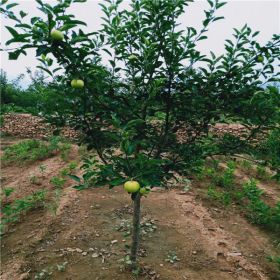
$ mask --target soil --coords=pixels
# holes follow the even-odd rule
[[[167,190],[154,188],[150,194],[142,199],[142,218],[144,231],[142,235],[139,257],[143,272],[138,278],[125,268],[123,259],[129,251],[130,237],[128,232],[132,217],[132,205],[130,197],[120,186],[110,190],[105,187],[78,191],[73,188],[74,182],[69,179],[65,185],[56,215],[49,211],[48,207],[31,210],[23,216],[20,221],[10,226],[2,238],[1,250],[2,264],[0,280],[44,279],[67,280],[124,280],[128,279],[197,280],[234,280],[255,280],[278,279],[277,268],[266,260],[268,255],[279,255],[280,251],[275,243],[280,237],[249,223],[236,205],[227,207],[214,205],[204,194],[208,182],[193,182],[190,191],[185,192],[178,188]],[[49,183],[50,178],[56,175],[70,163],[64,162],[58,155],[33,164],[19,167],[13,166],[2,168],[2,181],[4,187],[14,187],[15,191],[10,199],[13,200],[30,194],[35,190],[46,188],[50,194],[46,202],[50,202],[54,187]],[[280,187],[273,181],[266,180],[260,184],[267,193],[267,199],[274,203],[280,194]],[[77,147],[73,146],[72,159],[80,160]],[[242,180],[249,176],[241,170],[238,170],[237,179]],[[30,183],[30,175],[38,177],[39,185]],[[38,168],[42,164],[47,167],[43,175]],[[19,139],[9,139],[9,144],[15,143]],[[178,260],[171,264],[172,256],[176,256]]]

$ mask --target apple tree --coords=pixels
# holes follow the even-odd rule
[[[14,26],[5,26],[11,34],[11,39],[6,42],[7,48],[14,43],[17,48],[8,50],[10,59],[17,59],[33,48],[40,63],[39,68],[47,72],[53,79],[50,85],[60,96],[59,105],[42,111],[45,118],[57,125],[67,124],[82,132],[81,141],[96,151],[97,157],[86,159],[83,166],[84,172],[83,178],[73,178],[80,183],[75,188],[80,189],[107,185],[111,188],[125,184],[125,189],[129,191],[134,204],[133,231],[130,260],[133,268],[137,267],[137,250],[139,245],[140,225],[140,205],[142,196],[147,194],[152,187],[159,186],[164,187],[170,179],[179,175],[186,176],[202,164],[203,160],[214,155],[254,154],[256,137],[279,129],[280,113],[280,96],[277,88],[269,85],[279,79],[280,36],[275,34],[270,41],[262,45],[255,40],[259,32],[254,32],[246,25],[240,29],[234,29],[233,40],[225,40],[225,53],[218,56],[209,50],[209,56],[198,51],[197,44],[203,40],[207,40],[207,32],[209,25],[224,18],[215,14],[225,3],[218,0],[208,0],[209,6],[199,31],[191,26],[183,28],[179,25],[179,18],[187,12],[192,0],[131,0],[129,9],[123,8],[123,0],[109,0],[101,1],[100,5],[104,15],[101,29],[88,32],[85,23],[77,19],[68,12],[70,6],[87,1],[79,0],[59,0],[53,6],[46,1],[36,0],[41,16],[31,17],[24,11],[18,11],[18,4],[8,2],[1,6],[1,12],[15,22]],[[217,123],[233,122],[244,125],[248,131],[246,135],[238,136],[229,133],[219,136],[212,133],[210,128]]]

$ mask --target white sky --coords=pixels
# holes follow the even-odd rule
[[[260,43],[264,43],[270,39],[272,35],[280,33],[280,0],[264,0],[260,1],[252,0],[229,0],[227,4],[218,10],[217,15],[226,17],[225,19],[212,24],[207,34],[209,40],[201,41],[198,46],[200,51],[207,55],[211,49],[215,54],[221,54],[224,49],[224,40],[232,38],[233,28],[240,28],[246,23],[251,27],[253,31],[261,31],[257,38]],[[84,21],[88,24],[88,30],[95,31],[100,28],[102,21],[101,17],[102,13],[99,4],[103,0],[89,0],[85,3],[77,3],[73,5],[69,11],[75,15],[77,19]],[[37,63],[34,51],[29,51],[27,56],[20,56],[17,61],[8,60],[8,53],[1,53],[1,60],[0,67],[6,71],[10,79],[16,78],[19,74],[26,73],[26,67],[30,68],[35,71]],[[196,28],[200,28],[204,17],[204,11],[209,5],[206,0],[195,0],[187,9],[185,15],[179,20],[182,24],[182,28],[186,26],[192,26]],[[30,16],[42,15],[40,11],[36,9],[37,3],[33,0],[19,0],[14,2],[20,3],[19,9],[28,12]],[[10,35],[4,26],[8,25],[12,26],[15,24],[8,19],[1,17],[1,44],[10,39]],[[25,86],[29,80],[27,76],[23,82]],[[124,6],[128,6],[130,1],[126,0]],[[45,0],[45,2],[55,2]]]

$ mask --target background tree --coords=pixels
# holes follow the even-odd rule
[[[37,59],[42,63],[39,67],[53,77],[52,92],[59,94],[61,106],[55,106],[44,111],[44,116],[50,121],[62,126],[66,123],[83,132],[83,142],[88,144],[89,149],[95,149],[99,158],[86,160],[83,166],[85,172],[82,178],[72,177],[79,182],[77,189],[107,185],[111,187],[117,186],[129,180],[140,182],[141,189],[131,194],[134,205],[133,239],[130,260],[133,268],[136,268],[136,260],[139,238],[141,193],[145,187],[165,186],[170,178],[179,175],[187,175],[199,166],[205,158],[215,155],[243,153],[250,154],[255,150],[255,139],[259,133],[279,129],[280,97],[278,90],[274,87],[265,88],[266,83],[279,80],[279,74],[273,67],[279,63],[280,51],[280,38],[277,34],[266,44],[262,46],[255,39],[258,33],[253,31],[246,25],[239,30],[234,29],[235,41],[225,40],[225,55],[217,56],[213,53],[208,57],[197,50],[197,42],[208,39],[206,34],[209,24],[223,18],[215,16],[215,11],[223,6],[224,2],[208,0],[209,8],[205,13],[202,30],[197,30],[192,27],[181,30],[178,24],[178,19],[192,0],[131,0],[131,10],[121,10],[121,0],[104,1],[101,5],[104,13],[104,22],[102,30],[87,33],[82,30],[85,23],[75,19],[67,10],[73,2],[85,2],[76,0],[60,0],[53,6],[40,0],[36,0],[43,17],[32,17],[30,22],[23,22],[27,12],[21,11],[18,16],[12,12],[13,4],[6,4],[5,8],[1,8],[2,13],[16,21],[15,27],[6,26],[13,38],[5,44],[20,43],[20,47],[10,53],[10,59],[16,59],[30,48],[36,48]],[[245,125],[249,132],[241,137],[227,133],[222,138],[211,133],[210,126],[221,122],[233,122]],[[85,85],[82,89],[71,89],[70,84],[73,79],[82,79]],[[109,57],[109,66],[105,66],[103,59],[105,52]],[[177,137],[180,130],[184,131],[185,138]],[[54,37],[52,30],[63,32]],[[54,59],[59,66],[53,66]]]

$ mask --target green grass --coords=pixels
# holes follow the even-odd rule
[[[20,165],[36,162],[35,161],[44,159],[52,156],[59,152],[63,160],[67,160],[70,154],[71,146],[69,143],[64,143],[60,142],[60,137],[53,137],[49,142],[45,142],[37,140],[25,140],[11,146],[4,150],[4,154],[2,160],[3,165],[9,165],[13,164]]]

